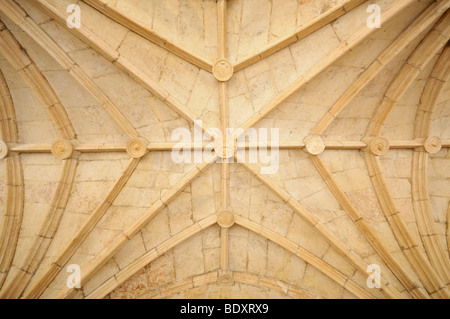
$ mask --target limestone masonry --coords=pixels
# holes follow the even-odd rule
[[[450,0],[0,0],[0,298],[238,298],[259,299],[282,298],[450,298]],[[186,313],[203,311],[187,304]],[[179,132],[187,132],[188,140],[181,141]],[[185,157],[173,158],[183,149]]]

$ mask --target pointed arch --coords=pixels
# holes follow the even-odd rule
[[[427,179],[427,163],[429,156],[425,149],[421,148],[414,149],[412,165],[411,189],[412,193],[413,207],[420,236],[429,260],[440,276],[446,285],[450,285],[450,260],[447,255],[442,241],[440,240],[433,216],[430,202]],[[447,45],[442,53],[425,85],[417,112],[415,126],[416,138],[426,139],[429,135],[435,106],[444,83],[450,79],[450,45]]]
[[[123,115],[118,108],[87,74],[84,70],[75,63],[53,39],[48,36],[35,21],[31,19],[23,9],[13,0],[5,0],[0,3],[0,10],[15,23],[52,57],[66,70],[87,90],[108,113],[112,118],[123,130],[130,138],[138,138],[139,134],[130,122]]]
[[[14,256],[22,222],[24,205],[24,192],[23,169],[20,155],[12,153],[5,159],[6,171],[6,196],[2,222],[0,226],[0,289],[2,288],[10,269]],[[14,106],[7,83],[1,70],[0,71],[0,128],[1,138],[7,143],[16,143],[18,140],[18,130]]]

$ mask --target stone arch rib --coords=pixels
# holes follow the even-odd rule
[[[117,251],[144,227],[176,196],[189,184],[215,161],[216,157],[214,155],[209,161],[197,165],[189,172],[174,186],[162,195],[160,197],[138,220],[110,243],[82,270],[83,275],[81,283],[82,285],[90,279],[108,260],[112,258]],[[72,297],[76,291],[67,287],[64,287],[56,297],[60,299],[66,299]]]
[[[0,34],[0,47],[4,56],[12,66],[20,75],[32,90],[36,96],[45,107],[59,136],[66,139],[70,140],[76,137],[75,131],[63,105],[47,80],[39,69],[5,25],[0,20],[0,29],[4,27]]]
[[[375,297],[347,277],[338,270],[322,260],[301,246],[278,234],[260,225],[241,216],[237,215],[236,214],[235,219],[236,224],[254,232],[275,243],[303,260],[327,276],[341,286],[359,298],[366,299],[370,299]]]
[[[139,134],[130,122],[123,115],[118,108],[87,74],[84,70],[75,63],[61,48],[58,44],[47,35],[27,14],[17,3],[12,0],[5,0],[0,2],[0,10],[17,25],[51,56],[55,59],[55,61],[71,74],[96,100],[108,113],[112,118],[123,130],[130,138],[138,138]]]
[[[18,129],[16,121],[16,116],[13,102],[7,83],[1,70],[0,71],[0,100],[1,104],[0,111],[0,137],[4,142],[9,143],[18,143]]]
[[[450,7],[450,1],[444,1],[439,4],[434,2],[404,31],[379,55],[376,59],[340,97],[327,112],[312,131],[310,135],[320,135],[324,133],[328,127],[333,121],[368,84],[397,56],[416,38],[429,27],[435,23],[443,13],[442,10]]]
[[[373,296],[366,291],[337,270],[310,252],[295,243],[256,223],[236,215],[236,224],[254,232],[277,244],[305,261],[323,273],[331,279],[356,296],[360,298],[373,298]],[[87,299],[95,299],[102,298],[128,279],[138,271],[169,250],[206,228],[216,223],[218,215],[214,214],[191,226],[152,249],[137,259],[118,273],[106,281],[88,296]]]
[[[430,262],[420,251],[417,244],[411,235],[409,230],[406,225],[400,218],[399,211],[389,190],[378,157],[365,150],[365,160],[373,186],[383,212],[392,230],[394,235],[410,265],[415,271],[422,282],[425,288],[432,297],[449,298],[450,294],[442,279],[433,268]],[[390,85],[381,103],[376,109],[367,129],[366,134],[367,137],[377,136],[381,133],[384,123],[393,108],[397,103],[420,72],[447,42],[450,36],[450,13],[448,10],[416,48],[405,63]]]
[[[23,265],[11,271],[7,279],[6,284],[1,291],[0,298],[4,298],[15,299],[19,298],[38,268],[46,253],[56,233],[69,198],[75,176],[78,160],[76,159],[68,159],[63,161],[60,178],[49,210],[37,237],[31,247],[25,260]]]
[[[402,67],[387,90],[381,103],[376,109],[373,115],[366,131],[366,136],[379,136],[382,131],[384,123],[392,110],[419,74],[436,54],[444,47],[450,37],[450,11],[447,11],[435,25],[416,48]]]
[[[98,205],[85,224],[80,229],[67,247],[63,251],[54,263],[52,263],[50,267],[24,294],[24,298],[39,298],[45,289],[57,275],[64,266],[70,259],[84,240],[90,233],[101,219],[117,197],[133,173],[141,159],[133,159],[135,158],[129,160],[128,164],[121,176],[114,185],[105,199]]]
[[[185,241],[201,231],[213,225],[217,222],[217,214],[213,214],[190,226],[179,233],[173,236],[144,254],[106,281],[90,294],[85,299],[99,299],[104,297],[117,287],[128,279],[141,269],[171,249]]]
[[[329,171],[325,166],[322,160],[317,156],[311,155],[310,157],[314,165],[325,182],[330,191],[336,199],[340,206],[346,211],[348,216],[381,258],[410,294],[416,298],[429,298],[429,296],[422,288],[417,286],[413,279],[401,266],[395,259],[391,253],[378,237],[352,204],[350,200],[334,179]]]
[[[420,236],[426,252],[431,263],[446,285],[450,285],[450,261],[446,253],[442,242],[439,237],[435,223],[430,203],[427,181],[427,163],[429,155],[424,149],[418,148],[414,150],[412,166],[412,191],[413,207]],[[430,131],[434,108],[444,83],[450,79],[450,46],[447,45],[436,64],[425,86],[417,113],[415,129],[416,129],[416,138],[426,139],[430,133]]]
[[[259,180],[282,199],[295,213],[309,224],[314,229],[338,252],[343,256],[358,270],[363,273],[365,273],[368,265],[364,260],[333,233],[327,226],[322,223],[309,211],[299,202],[286,191],[266,177],[259,174],[259,171],[254,169],[243,161],[240,163],[247,169]],[[403,296],[382,277],[381,279],[382,287],[380,290],[387,298],[403,298]]]
[[[396,206],[393,198],[387,186],[387,183],[378,157],[367,152],[364,153],[365,159],[371,181],[381,208],[396,239],[403,253],[423,284],[428,293],[432,296],[448,298],[448,293],[442,281],[431,266],[429,262],[421,252],[417,243],[412,236],[404,221],[400,218],[399,211]]]
[[[13,260],[22,222],[24,203],[24,192],[23,169],[20,154],[11,154],[5,159],[6,173],[6,194],[5,205],[3,213],[3,220],[0,226],[0,290],[5,281]],[[6,80],[0,69],[0,129],[1,139],[8,143],[16,143],[18,140],[18,130],[14,106]]]
[[[347,39],[342,42],[337,48],[333,50],[321,60],[276,96],[270,101],[259,109],[255,114],[250,117],[240,126],[244,131],[255,125],[265,117],[276,109],[291,96],[323,72],[340,58],[363,42],[366,39],[375,33],[379,29],[371,29],[366,26],[363,26]],[[415,1],[411,0],[398,0],[389,6],[383,13],[384,24],[386,24]]]
[[[233,272],[232,274],[234,282],[253,286],[261,288],[267,288],[284,294],[297,299],[325,299],[321,296],[318,296],[308,291],[299,288],[283,281],[268,277],[263,277],[253,273]],[[201,287],[205,286],[209,284],[216,283],[219,275],[218,271],[211,272],[192,277],[185,280],[172,283],[165,287],[161,288],[156,292],[145,293],[141,296],[137,299],[154,299],[171,297],[187,289]]]
[[[262,50],[256,54],[243,59],[243,60],[237,62],[234,67],[235,73],[273,54],[306,37],[349,12],[364,2],[366,0],[345,0],[345,1],[329,9],[316,18],[296,30],[293,34],[279,40],[270,45],[269,47]]]
[[[82,25],[80,28],[75,28],[66,30],[73,34],[106,59],[127,74],[134,80],[145,88],[159,99],[164,102],[175,112],[191,123],[195,125],[196,116],[188,108],[183,105],[172,95],[158,83],[153,80],[138,68],[130,61],[125,57],[120,55],[118,51],[112,47],[102,39],[91,31],[86,27]],[[67,18],[66,14],[51,4],[44,0],[31,0],[37,7],[54,20],[65,27]],[[205,133],[205,128],[201,128]]]
[[[7,276],[7,281],[0,294],[1,298],[18,298],[23,291],[45,255],[57,230],[67,203],[73,183],[78,160],[74,159],[63,160],[63,165],[58,185],[53,198],[50,209],[36,239],[28,252],[28,256],[20,267],[15,267],[11,274]],[[4,29],[0,34],[0,46],[4,55],[13,67],[22,77],[45,107],[59,136],[69,140],[76,138],[76,134],[72,124],[62,104],[53,89],[34,62],[28,55],[8,29],[4,25]]]
[[[147,27],[142,24],[132,20],[132,19],[106,3],[100,0],[84,0],[82,1],[114,21],[122,25],[133,32],[145,38],[155,44],[178,56],[184,60],[208,72],[212,73],[212,64],[188,51],[172,43],[153,30]]]
[[[391,141],[391,145],[409,145],[413,150],[411,184],[413,206],[421,240],[425,249],[424,254],[400,215],[385,179],[379,158],[365,148],[371,138],[380,136],[387,118],[404,93],[424,68],[448,42],[450,35],[450,0],[436,0],[404,31],[344,93],[315,129],[314,134],[322,134],[328,125],[383,68],[422,32],[442,16],[407,60],[390,85],[367,128],[365,139],[358,148],[362,149],[370,178],[383,213],[403,253],[425,288],[414,282],[361,217],[345,194],[339,187],[319,157],[311,156],[313,163],[339,203],[362,233],[407,290],[403,296],[384,279],[380,291],[389,298],[401,298],[407,294],[419,298],[450,298],[450,261],[436,229],[429,200],[426,171],[428,156],[423,143],[430,133],[433,110],[442,85],[450,76],[449,47],[445,48],[427,82],[417,111],[414,141]],[[24,185],[17,129],[14,117],[14,106],[5,80],[0,72],[0,138],[11,144],[10,155],[4,160],[7,170],[4,221],[0,229],[0,298],[39,297],[52,281],[106,212],[140,161],[132,159],[123,175],[75,237],[75,243],[68,245],[55,263],[26,291],[56,233],[71,191],[78,161],[76,157],[62,162],[61,174],[48,215],[23,265],[12,265],[22,222]],[[0,0],[0,10],[23,30],[71,74],[108,112],[130,138],[139,138],[138,132],[94,82],[28,15],[14,0]],[[10,63],[25,80],[45,106],[60,137],[73,140],[77,136],[62,105],[48,82],[14,37],[0,21],[0,45]],[[197,166],[157,200],[142,217],[117,237],[83,270],[85,283],[159,212],[187,185],[210,165],[213,160]],[[192,123],[195,116],[165,90],[87,28],[69,30]],[[254,125],[278,107],[292,95],[375,32],[363,27],[248,119],[243,124],[245,130]],[[324,261],[294,242],[241,216],[236,216],[236,223],[263,236],[303,259],[356,296],[362,298],[373,298],[369,292]],[[248,169],[325,238],[327,242],[364,274],[367,266],[360,256],[351,249],[285,190],[244,163]],[[148,252],[97,288],[88,298],[104,296],[135,273],[139,265],[155,258],[207,227],[217,222],[217,215],[213,215],[190,227]],[[241,62],[241,68],[258,61],[309,34],[361,4],[363,0],[345,0],[341,7],[336,6],[293,35],[262,52]],[[135,33],[149,32],[150,41],[154,42],[195,65],[206,61],[197,61],[194,56],[147,30],[101,0],[81,0]],[[30,0],[56,21],[64,23],[64,15],[45,0]],[[386,11],[384,20],[390,20],[415,1],[411,0],[397,0]],[[63,287],[57,297],[70,298],[76,291]],[[450,250],[450,204],[447,213],[447,250]],[[211,273],[195,279],[203,284],[213,279]],[[186,285],[195,285],[194,277],[186,280]],[[450,140],[444,140],[443,147],[449,147]],[[15,242],[12,248],[8,246],[15,236]],[[266,288],[275,283],[267,281]],[[174,290],[181,287],[175,282]],[[208,63],[204,69],[211,67]]]
[[[450,202],[449,202],[447,210],[446,221],[447,219],[446,241],[447,239],[447,249],[449,257],[450,259]]]

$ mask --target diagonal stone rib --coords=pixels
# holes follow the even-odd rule
[[[423,32],[437,21],[444,12],[443,9],[450,7],[450,1],[443,1],[440,5],[436,1],[428,7],[417,19],[380,54],[377,58],[340,97],[333,105],[313,130],[310,135],[321,135],[338,115],[345,109],[358,93],[362,91],[367,84],[373,79],[397,56],[415,39]]]
[[[19,5],[12,0],[4,0],[0,2],[0,10],[17,25],[52,57],[80,83],[97,101],[109,114],[130,138],[138,138],[139,134],[129,121],[123,115],[118,108],[97,85],[61,48],[58,44],[45,33],[22,9]]]
[[[344,41],[336,48],[310,69],[265,105],[258,111],[243,123],[240,127],[244,129],[244,131],[252,127],[266,116],[277,108],[291,96],[323,72],[340,58],[350,51],[366,39],[375,33],[378,29],[371,29],[364,25],[361,29],[357,30],[354,34]],[[414,0],[397,0],[387,8],[383,13],[384,26],[385,25],[406,8],[415,2]]]
[[[136,222],[116,238],[97,255],[82,271],[83,275],[81,282],[82,286],[97,272],[100,270],[103,265],[111,259],[114,254],[146,225],[174,198],[188,185],[217,159],[214,155],[206,162],[197,165],[170,189],[162,195]],[[76,291],[65,286],[56,297],[59,299],[70,298]]]

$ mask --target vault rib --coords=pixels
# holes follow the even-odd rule
[[[417,244],[413,239],[407,227],[401,219],[390,191],[387,186],[385,178],[378,158],[374,155],[366,152],[365,159],[373,185],[383,211],[396,238],[406,257],[410,264],[417,273],[425,288],[432,297],[450,298],[450,294],[443,281],[436,272],[430,262],[418,249]],[[383,100],[376,109],[365,134],[370,137],[380,135],[385,122],[391,111],[422,70],[447,42],[450,36],[450,11],[448,10],[412,53],[390,85],[386,93]]]
[[[367,148],[368,144],[366,142],[359,140],[351,141],[353,140],[337,140],[324,138],[325,149],[336,150],[361,150]],[[389,149],[414,149],[418,147],[424,147],[426,139],[422,138],[418,138],[410,140],[389,140]],[[267,146],[265,145],[263,146],[269,148],[276,147],[287,150],[292,149],[304,149],[306,146],[303,141],[282,141],[272,144],[271,142],[267,142]],[[256,142],[248,142],[242,143],[240,142],[237,146],[237,150],[256,150],[263,147]],[[450,146],[449,140],[442,140],[442,148],[449,148]]]
[[[111,144],[101,143],[97,144],[91,143],[93,144],[79,144],[74,146],[74,150],[81,153],[94,153],[117,152],[126,152],[126,144]],[[25,144],[9,143],[9,148],[11,152],[25,154],[47,153],[51,153],[51,143],[43,144]],[[148,151],[172,151],[174,148],[179,146],[179,143],[171,142],[165,143],[150,143],[146,146]],[[212,151],[211,142],[204,142],[201,146],[193,142],[189,143],[183,144],[183,150],[196,151],[205,150]]]
[[[170,189],[162,195],[160,197],[148,210],[145,214],[138,219],[134,224],[124,231],[109,244],[82,270],[83,276],[81,280],[81,284],[82,286],[109,260],[117,253],[119,249],[152,220],[154,216],[158,213],[189,184],[205,170],[216,160],[215,155],[206,161],[196,166],[182,178]],[[65,286],[61,290],[56,297],[58,299],[62,299],[71,298],[76,291]]]
[[[81,144],[74,146],[74,150],[81,153],[95,153],[118,152],[126,152],[126,144],[114,144],[100,143],[96,144]],[[25,154],[51,153],[51,144],[28,144],[8,143],[10,152]],[[365,142],[358,140],[353,141],[347,140],[347,141],[324,139],[325,149],[336,150],[360,150],[364,149],[368,146]],[[389,140],[390,149],[413,149],[424,146],[426,140],[423,138],[417,138],[412,140]],[[280,149],[305,149],[305,144],[300,141],[281,141],[273,146],[269,141],[267,145],[268,150],[276,145]],[[179,143],[170,142],[162,143],[149,143],[147,146],[148,151],[167,151],[171,152],[175,147],[179,146]],[[195,142],[183,144],[183,150],[188,151],[197,151],[204,150],[209,151],[214,150],[210,142],[204,142],[200,148]],[[261,147],[258,143],[248,142],[237,145],[238,150],[258,149]],[[450,148],[450,140],[442,140],[442,148]]]
[[[0,298],[18,299],[21,295],[23,291],[29,283],[44,257],[57,231],[63,214],[65,210],[74,181],[78,160],[76,159],[68,159],[63,161],[61,172],[57,188],[55,191],[49,212],[48,212],[40,230],[28,253],[23,265],[11,272],[11,278],[7,278],[6,284],[1,291]]]
[[[23,171],[21,159],[19,155],[12,155],[5,160],[7,173],[6,176],[6,198],[2,224],[0,230],[1,239],[0,240],[0,287],[2,287],[10,271],[12,262],[16,252],[16,248],[21,227],[23,215],[24,203],[24,194]]]
[[[333,267],[306,249],[301,246],[263,226],[247,219],[237,214],[235,217],[236,224],[241,226],[258,234],[282,247],[293,254],[297,256],[327,276],[341,286],[359,298],[366,299],[372,299],[375,297],[343,274],[337,269]]]
[[[400,217],[399,213],[389,189],[378,157],[365,151],[365,159],[369,174],[372,183],[381,208],[396,239],[403,253],[423,284],[428,293],[433,297],[449,298],[448,292],[444,284],[432,267],[430,263],[421,252],[417,243],[414,239],[405,223]]]
[[[67,204],[76,172],[77,162],[76,158],[63,161],[61,173],[53,198],[50,208],[43,223],[38,235],[29,250],[23,264],[18,267],[14,267],[7,277],[6,284],[0,292],[0,297],[5,298],[19,298],[21,294],[31,279],[45,255],[51,243],[56,232]],[[70,140],[76,138],[76,133],[63,105],[49,83],[34,62],[22,48],[16,39],[5,26],[3,30],[0,34],[0,46],[5,57],[29,86],[45,107],[50,116],[53,124],[60,137]]]
[[[368,265],[364,260],[333,233],[327,226],[322,223],[308,210],[285,190],[266,177],[260,174],[259,171],[244,162],[240,163],[252,173],[252,174],[277,195],[300,217],[304,220],[322,235],[327,242],[343,256],[358,270],[363,273],[365,273]],[[383,287],[379,290],[388,298],[402,298],[402,295],[382,277],[381,282]]]
[[[91,232],[117,197],[135,170],[140,161],[140,159],[131,158],[128,163],[121,176],[114,185],[105,199],[101,202],[90,216],[86,223],[82,226],[68,246],[64,249],[60,256],[58,257],[38,280],[34,282],[32,286],[24,293],[24,298],[31,298],[38,299],[43,292],[73,255],[77,249]]]
[[[68,160],[64,162],[57,188],[54,194],[50,209],[36,239],[32,244],[23,265],[18,268],[14,266],[8,273],[6,277],[6,284],[2,289],[0,293],[0,297],[5,298],[18,298],[36,270],[44,257],[56,232],[67,202],[73,182],[77,164],[77,160]],[[13,67],[22,77],[45,107],[51,118],[54,126],[60,136],[67,139],[74,139],[76,135],[73,127],[62,104],[50,85],[33,61],[21,47],[15,38],[5,26],[3,30],[0,34],[0,46],[4,55]]]
[[[200,57],[172,43],[159,34],[155,31],[133,20],[124,14],[100,0],[82,0],[82,1],[119,24],[120,24],[137,34],[145,38],[155,44],[165,49],[173,54],[194,65],[199,68],[211,73],[212,71],[212,65]]]
[[[232,274],[234,282],[262,288],[266,288],[277,291],[294,298],[305,299],[325,299],[321,296],[318,296],[310,292],[283,281],[270,277],[262,276],[247,272],[246,273],[240,272],[233,272]],[[149,298],[153,299],[160,298],[166,298],[175,295],[187,289],[206,286],[206,285],[216,283],[219,272],[217,271],[207,272],[181,281],[174,282],[166,287],[159,288],[158,291],[145,293],[137,299],[142,299]]]
[[[424,148],[416,148],[413,155],[411,184],[413,207],[420,236],[425,250],[432,265],[447,285],[450,285],[450,261],[445,250],[443,243],[440,239],[434,220],[429,197],[427,178],[427,163],[429,156]],[[430,132],[433,117],[433,113],[436,103],[444,83],[450,79],[450,46],[447,46],[442,53],[425,85],[417,112],[415,125],[416,137],[421,138],[427,138]]]
[[[412,183],[412,197],[414,213],[415,213],[417,226],[419,231],[419,235],[431,264],[447,286],[450,282],[450,262],[446,254],[444,246],[439,237],[433,216],[433,214],[429,200],[427,183],[426,179],[428,154],[424,151],[416,150],[413,155],[412,172],[411,185]]]
[[[329,189],[339,204],[347,213],[349,217],[381,258],[410,294],[416,298],[429,298],[428,294],[414,283],[414,279],[405,271],[395,259],[391,253],[378,237],[356,209],[340,186],[336,182],[319,156],[309,155],[314,165]]]
[[[227,81],[221,81],[219,84],[219,96],[220,118],[220,123],[222,135],[222,150],[223,154],[227,154],[227,130],[229,126],[228,86]],[[217,5],[218,19],[218,60],[226,59],[226,44],[227,27],[226,23],[227,19],[227,0],[218,0]],[[223,158],[221,164],[221,210],[229,210],[229,192],[230,170],[229,164],[227,158]],[[221,269],[224,271],[228,270],[229,266],[229,230],[225,227],[221,227],[220,234],[220,259]]]
[[[69,31],[110,62],[127,74],[134,80],[140,84],[159,99],[167,104],[170,108],[189,122],[197,126],[195,123],[196,117],[187,107],[183,105],[172,95],[158,83],[148,76],[111,46],[98,36],[83,25],[79,28],[67,29]],[[66,24],[67,15],[63,12],[62,12],[51,4],[44,0],[30,0],[34,4],[50,17],[63,26],[67,25]],[[200,127],[204,133],[206,128]]]
[[[446,236],[447,244],[447,251],[450,259],[450,202],[449,202],[447,210],[447,216],[446,214],[447,224]]]
[[[2,221],[0,228],[0,290],[5,281],[13,260],[22,222],[24,203],[24,192],[23,169],[20,155],[13,154],[5,159],[6,173],[6,195]],[[1,138],[6,142],[18,142],[18,129],[16,121],[16,116],[13,101],[10,94],[9,87],[0,69],[0,130]]]
[[[424,140],[429,137],[433,116],[434,109],[438,98],[444,83],[450,79],[450,61],[450,43],[448,43],[441,55],[432,72],[422,93],[422,98],[421,96],[419,107],[416,114],[415,131],[415,137]]]
[[[0,109],[0,137],[4,142],[9,143],[14,143],[18,142],[18,129],[16,121],[16,116],[13,101],[7,83],[1,70],[0,71]]]
[[[244,131],[252,127],[260,121],[267,115],[276,109],[291,96],[315,78],[333,64],[340,58],[350,51],[370,36],[374,34],[378,29],[371,29],[366,26],[363,26],[331,52],[286,88],[249,118],[240,126]],[[412,0],[397,0],[387,8],[383,14],[384,25],[385,25],[410,5],[416,1]]]
[[[54,127],[60,137],[70,140],[76,138],[75,130],[61,102],[51,86],[34,62],[20,45],[16,39],[11,33],[6,26],[0,33],[0,47],[4,56],[15,70],[17,71],[43,105],[50,117]],[[3,25],[2,21],[0,21],[0,25]]]
[[[450,7],[450,0],[436,0],[409,26],[345,92],[313,130],[314,135],[320,135],[356,95],[399,53],[442,15],[442,19],[424,39],[395,77],[367,129],[369,139],[361,141],[324,141],[325,149],[362,150],[371,181],[386,219],[403,253],[426,289],[413,282],[406,269],[401,268],[392,255],[364,221],[318,156],[311,156],[313,163],[339,203],[400,281],[411,296],[421,298],[438,297],[449,298],[450,263],[439,240],[430,207],[426,176],[428,155],[424,150],[430,130],[433,107],[444,81],[437,75],[437,66],[428,80],[417,112],[415,138],[411,140],[388,140],[391,149],[414,149],[412,178],[411,182],[414,211],[426,253],[422,253],[396,208],[393,197],[388,187],[378,158],[368,152],[370,138],[379,136],[390,112],[426,64],[435,56],[450,38],[450,12],[442,13]],[[51,205],[53,210],[44,223],[38,240],[29,253],[28,264],[16,269],[24,273],[12,273],[7,277],[14,277],[13,284],[7,278],[5,289],[0,292],[19,297],[25,288],[25,296],[39,297],[65,265],[56,263],[30,288],[29,282],[43,258],[57,229],[70,192],[63,178],[70,180],[71,164],[75,175],[76,163],[75,159],[65,161],[59,184]],[[198,165],[158,199],[139,220],[119,235],[84,268],[82,282],[83,286],[134,236],[175,197],[216,159]],[[195,115],[162,87],[87,28],[69,30],[191,123],[196,119]],[[15,214],[23,210],[23,176],[20,158],[21,153],[51,153],[51,144],[18,144],[17,138],[7,139],[3,136],[17,134],[17,129],[0,125],[1,137],[5,139],[10,155],[5,160],[7,171],[7,196],[4,217],[10,224],[1,224],[0,233],[14,221],[16,229],[21,222],[11,219],[7,210]],[[99,87],[92,89],[93,82],[47,34],[12,0],[1,0],[0,9],[42,47],[76,79],[87,84],[98,101],[108,99]],[[253,126],[326,69],[376,31],[366,31],[362,28],[272,100],[244,122],[244,130]],[[244,166],[277,195],[297,214],[303,218],[361,273],[366,273],[367,264],[299,202],[271,179],[261,175],[258,171],[244,162]],[[258,233],[301,257],[309,259],[327,276],[358,297],[373,298],[369,292],[316,256],[284,237],[250,220],[237,216],[241,226]],[[293,35],[285,38],[255,56],[239,62],[241,68],[260,60],[321,28],[363,2],[345,0],[343,5],[332,8]],[[104,296],[133,275],[145,261],[157,258],[161,252],[173,248],[192,232],[202,230],[192,226],[145,254],[100,286],[88,298]],[[226,0],[218,0],[218,42],[219,58],[226,58]],[[87,153],[110,152],[126,152],[126,146],[121,144],[77,144],[73,150]],[[223,133],[228,125],[228,90],[226,81],[219,81],[220,126]],[[103,0],[81,0],[106,15],[104,10],[116,11],[116,18],[108,17],[123,25],[128,24],[139,28],[130,17],[123,16],[127,21],[120,20],[122,15],[117,9],[109,7]],[[229,209],[229,163],[221,163],[221,209]],[[222,227],[221,241],[220,270],[216,271],[216,277],[228,269],[228,228]],[[65,26],[66,15],[44,0],[30,0],[39,8]],[[390,20],[409,5],[414,0],[396,0],[384,13],[383,22]],[[159,296],[167,296],[174,291],[196,286],[193,277],[159,290]],[[390,298],[405,298],[399,291],[382,278],[381,293]],[[171,151],[174,143],[153,143],[146,146],[147,151]],[[302,149],[307,146],[302,141],[280,142],[280,149]],[[130,137],[139,138],[138,132],[130,123],[124,123],[124,130]],[[276,281],[258,277],[258,284],[267,288],[277,287]],[[56,297],[70,298],[77,291],[63,287]],[[67,263],[97,223],[97,219],[67,258]],[[218,212],[199,223],[207,227],[217,222]],[[26,71],[36,77],[32,61],[23,68],[15,70],[19,73]],[[0,124],[15,121],[0,108]],[[114,113],[114,107],[106,101],[102,107],[109,108],[114,121],[124,115]],[[7,258],[1,250],[7,240],[0,236],[0,256]],[[5,94],[0,82],[0,96],[10,97],[7,86]],[[440,75],[448,75],[448,63],[440,70]],[[9,192],[14,192],[14,201],[8,208]],[[244,149],[257,148],[261,145],[248,143]],[[447,242],[450,247],[450,228],[447,222]],[[0,290],[2,285],[2,261],[0,257]],[[450,147],[450,140],[442,140],[442,147]],[[185,149],[201,149],[198,145],[192,144]],[[226,140],[222,152],[228,152]],[[38,87],[42,80],[37,79],[35,83]],[[6,28],[0,23],[0,32]],[[173,46],[164,42],[160,46]],[[22,59],[15,55],[10,59]],[[101,213],[103,217],[109,206]],[[5,45],[3,50],[11,50]]]
[[[428,7],[412,24],[395,39],[359,77],[340,97],[333,105],[312,131],[310,135],[322,135],[332,122],[366,86],[373,79],[399,54],[424,31],[430,26],[436,22],[443,13],[442,9],[447,9],[450,5],[450,1],[442,1],[441,3],[435,2]]]
[[[157,258],[163,255],[171,249],[192,237],[201,231],[215,224],[217,220],[217,214],[212,215],[207,217],[188,227],[182,231],[163,242],[136,259],[123,269],[102,284],[85,298],[88,299],[100,299],[104,297],[117,287],[128,279],[141,269],[149,264]]]
[[[233,272],[233,278],[235,282],[252,285],[258,287],[273,289],[286,294],[285,286],[287,289],[287,295],[295,298],[306,299],[324,299],[324,297],[316,295],[308,291],[299,288],[293,285],[280,280],[269,277],[258,275],[253,274],[248,272],[244,273],[240,272]]]
[[[97,101],[108,113],[113,119],[124,131],[130,138],[138,138],[139,134],[129,121],[127,120],[117,107],[95,83],[59,46],[56,42],[47,35],[27,14],[19,5],[12,0],[5,0],[0,2],[0,10],[17,25],[51,56],[81,84]]]
[[[227,150],[227,131],[229,124],[228,90],[228,86],[226,81],[221,81],[219,84],[219,93],[220,115],[220,121],[223,143],[223,154],[226,154]],[[227,0],[219,0],[217,4],[218,6],[218,36],[219,40],[218,53],[218,59],[226,59],[226,12]],[[224,209],[228,208],[229,202],[229,165],[227,159],[223,159],[222,169],[221,204],[222,208]]]
[[[255,54],[237,62],[235,66],[234,65],[235,73],[257,62],[262,60],[300,40],[308,36],[328,24],[334,21],[343,15],[352,10],[364,2],[366,0],[346,0],[341,4],[337,5],[306,24],[297,29],[294,33],[275,42],[268,47]]]
[[[366,136],[379,136],[382,131],[384,123],[392,110],[419,74],[430,61],[446,44],[450,37],[450,11],[447,11],[435,25],[413,52],[397,74],[386,92],[382,101],[375,111],[370,121],[366,131]]]

